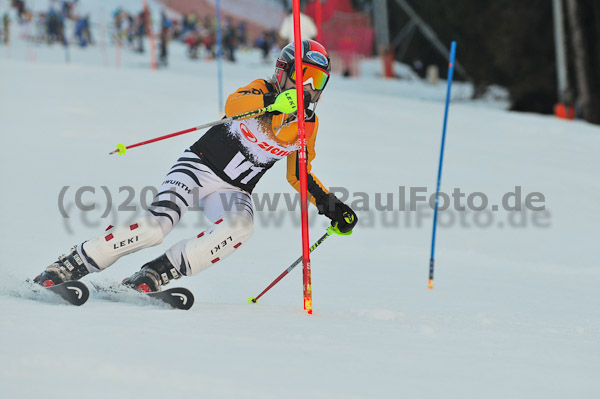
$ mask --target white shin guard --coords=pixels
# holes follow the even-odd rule
[[[181,273],[185,275],[194,275],[209,267],[228,256],[232,253],[253,235],[253,221],[244,213],[232,212],[226,214],[220,219],[208,230],[199,234],[196,238],[185,240],[179,242],[169,249],[166,253],[169,259],[175,266],[179,268]]]
[[[124,225],[116,227],[109,227],[103,235],[85,242],[78,248],[85,258],[94,268],[89,271],[97,271],[105,269],[111,265],[122,256],[132,253],[144,248],[160,244],[163,241],[164,235],[159,223],[153,216],[146,216],[128,225]]]

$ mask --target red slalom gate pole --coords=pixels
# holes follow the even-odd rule
[[[309,314],[313,313],[312,302],[311,271],[309,241],[308,215],[307,180],[307,159],[306,146],[304,104],[303,84],[299,83],[301,87],[296,87],[297,93],[297,100],[298,136],[299,148],[298,152],[300,184],[301,206],[302,242],[303,282],[304,310]],[[294,31],[295,53],[295,66],[296,76],[303,77],[302,66],[303,47],[301,35],[300,16],[300,0],[293,0]],[[298,86],[298,82],[304,82],[303,78],[296,80]]]

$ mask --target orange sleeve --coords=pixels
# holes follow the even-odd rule
[[[324,186],[311,172],[311,162],[316,157],[315,146],[318,127],[318,120],[316,117],[314,123],[307,123],[307,127],[311,125],[313,126],[307,141],[307,178],[309,199],[315,206],[328,198],[329,192]],[[298,151],[295,151],[287,157],[287,179],[290,184],[296,191],[300,191],[299,169],[298,156]]]
[[[238,89],[228,97],[225,106],[225,114],[229,117],[259,109],[264,107],[264,94],[268,93],[269,91],[264,80],[258,79],[246,86]]]

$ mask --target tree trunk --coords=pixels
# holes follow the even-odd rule
[[[600,94],[596,88],[598,79],[594,76],[597,72],[593,70],[592,56],[593,52],[589,33],[594,31],[586,27],[584,20],[584,12],[593,12],[594,9],[584,10],[585,7],[580,0],[567,0],[566,2],[572,41],[575,71],[579,104],[581,108],[583,119],[593,123],[600,124]]]

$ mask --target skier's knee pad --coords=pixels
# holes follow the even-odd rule
[[[96,269],[103,270],[111,265],[122,256],[132,253],[144,248],[160,244],[163,241],[164,235],[159,223],[156,219],[151,216],[146,216],[137,220],[130,224],[110,228],[102,235],[89,241],[84,242],[81,247],[84,256]]]
[[[253,221],[246,214],[239,212],[229,212],[212,226],[208,231],[201,233],[194,239],[187,241],[184,248],[185,255],[189,263],[189,268],[192,274],[196,274],[223,259],[232,253],[253,235]]]

